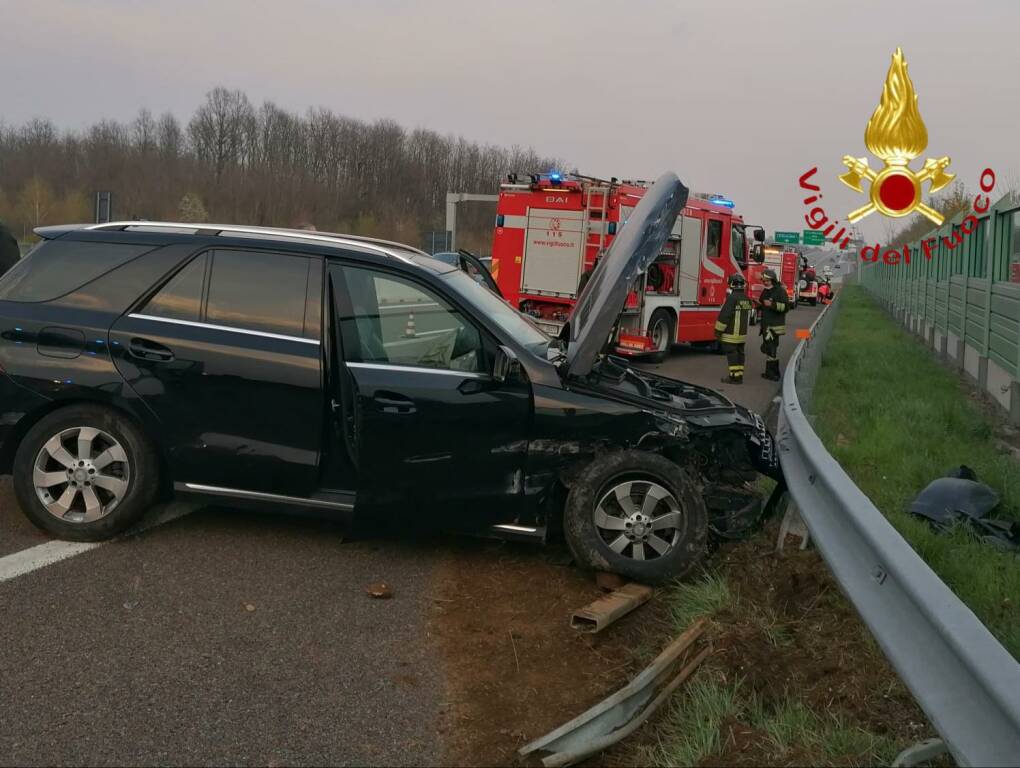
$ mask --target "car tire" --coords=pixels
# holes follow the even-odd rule
[[[61,539],[76,541],[98,541],[110,538],[136,522],[155,500],[159,486],[159,463],[155,451],[140,429],[127,418],[110,409],[89,405],[76,405],[60,409],[44,417],[29,430],[19,445],[13,464],[13,482],[16,498],[26,516],[37,526]]]
[[[661,334],[659,338],[665,341],[659,343],[655,352],[649,354],[646,359],[653,363],[660,363],[666,360],[676,339],[676,321],[672,313],[665,309],[660,308],[654,311],[649,322],[648,334],[654,341],[657,333]]]
[[[564,535],[571,551],[581,567],[615,573],[635,581],[651,584],[661,584],[687,575],[698,565],[706,551],[708,536],[707,511],[703,501],[680,466],[658,454],[631,449],[602,455],[583,470],[572,485],[566,501],[564,516]],[[676,522],[675,527],[662,528],[670,522]],[[638,557],[638,545],[644,560]]]

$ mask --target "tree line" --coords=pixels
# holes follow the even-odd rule
[[[114,218],[201,221],[289,227],[312,223],[317,229],[386,237],[418,245],[425,231],[445,229],[445,195],[449,191],[493,192],[508,172],[528,173],[562,167],[562,163],[520,146],[507,148],[481,144],[419,128],[410,130],[389,119],[369,123],[321,108],[299,115],[268,101],[256,107],[242,91],[215,87],[184,125],[170,112],[157,116],[144,108],[131,123],[103,120],[78,131],[60,130],[49,119],[39,118],[17,126],[0,125],[0,215],[19,239],[30,239],[34,226],[93,220],[94,192],[112,191]],[[457,222],[467,228],[462,242],[489,250],[493,211],[466,208]]]

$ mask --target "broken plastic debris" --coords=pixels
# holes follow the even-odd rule
[[[976,473],[968,467],[962,465],[953,469],[944,477],[934,480],[915,498],[910,507],[911,513],[928,519],[937,530],[947,532],[959,524],[964,524],[985,543],[1000,548],[1010,550],[1020,550],[1020,523],[986,517],[999,503],[999,494],[988,485],[978,482]]]

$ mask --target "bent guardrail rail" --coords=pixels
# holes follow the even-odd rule
[[[785,371],[778,434],[780,459],[790,493],[820,553],[884,653],[940,735],[959,765],[1020,765],[1020,666],[962,601],[937,576],[831,456],[813,429],[804,409],[810,402],[821,357],[840,304],[839,297],[813,323],[810,337],[798,345]]]

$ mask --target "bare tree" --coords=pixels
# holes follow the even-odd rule
[[[349,230],[417,242],[424,231],[442,229],[446,191],[493,191],[507,172],[528,173],[564,165],[526,148],[485,146],[419,128],[409,131],[389,119],[368,123],[318,108],[300,116],[269,101],[255,108],[242,91],[215,87],[183,127],[170,112],[156,117],[145,108],[127,125],[105,120],[78,131],[60,132],[49,120],[37,119],[20,126],[0,125],[0,218],[7,218],[16,232],[28,235],[35,226],[87,216],[92,194],[103,189],[113,192],[117,218],[198,219],[285,226],[312,220],[321,230]],[[491,241],[491,216],[478,215],[476,245]]]

